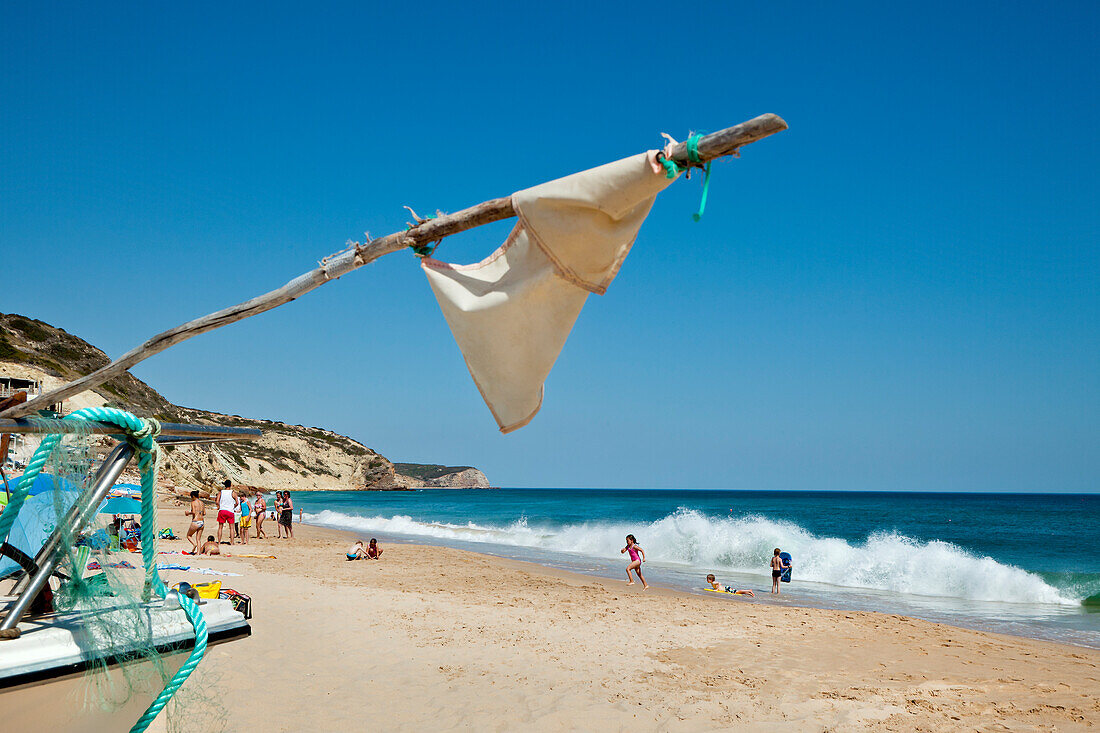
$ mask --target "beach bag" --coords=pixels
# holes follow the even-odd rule
[[[195,584],[193,586],[198,593],[200,598],[209,599],[216,599],[220,597],[221,585],[222,581],[213,581],[205,583]]]
[[[235,610],[242,613],[246,620],[252,618],[251,607],[251,597],[232,589],[225,589],[220,592],[219,597],[231,601]]]

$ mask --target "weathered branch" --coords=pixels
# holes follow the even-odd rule
[[[510,196],[491,200],[463,210],[428,220],[410,230],[390,234],[362,245],[356,245],[325,259],[319,267],[292,280],[282,287],[239,304],[188,322],[159,334],[102,368],[25,403],[9,407],[0,413],[0,417],[12,418],[30,414],[43,406],[59,402],[81,392],[95,387],[123,373],[141,361],[187,339],[288,303],[310,291],[381,257],[413,245],[425,244],[482,225],[516,216]],[[700,158],[704,161],[734,153],[741,147],[786,129],[788,125],[777,115],[766,114],[735,126],[707,135],[700,139],[698,147]],[[671,157],[679,163],[687,165],[686,143],[679,143],[670,150]]]

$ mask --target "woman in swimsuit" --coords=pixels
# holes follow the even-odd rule
[[[292,526],[293,520],[293,502],[288,491],[283,491],[283,508],[280,517],[280,522],[286,530],[288,539],[293,539],[293,534]]]
[[[635,584],[630,574],[632,570],[636,573],[638,578],[643,583],[643,589],[648,589],[648,585],[643,577],[640,569],[641,565],[645,560],[644,550],[637,544],[634,536],[631,534],[626,536],[626,546],[621,550],[621,554],[628,552],[631,560],[626,570],[628,580],[627,584],[631,585]]]
[[[196,555],[200,550],[201,532],[204,526],[205,506],[203,502],[199,497],[199,491],[192,491],[190,495],[191,497],[191,502],[189,510],[185,515],[192,518],[186,537],[193,547],[193,551]]]
[[[266,504],[262,493],[258,493],[254,501],[253,509],[255,518],[254,523],[256,534],[256,539],[261,539],[266,536],[262,530],[262,524],[266,514]]]

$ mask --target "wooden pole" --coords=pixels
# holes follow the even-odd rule
[[[426,244],[475,227],[515,216],[510,196],[487,201],[455,213],[420,222],[410,230],[393,233],[361,245],[357,244],[325,259],[318,268],[303,274],[277,289],[230,307],[188,322],[159,334],[102,368],[25,403],[9,407],[0,413],[0,417],[13,418],[30,414],[44,406],[60,401],[114,378],[145,359],[189,338],[267,311],[289,302],[330,281],[336,279],[385,255],[416,245]],[[735,153],[741,147],[787,129],[785,121],[773,114],[765,114],[735,126],[701,137],[698,146],[699,155],[703,162]],[[686,143],[677,143],[669,152],[672,159],[684,166],[689,165]]]

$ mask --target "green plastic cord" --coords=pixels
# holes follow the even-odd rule
[[[697,222],[701,219],[704,212],[708,194],[711,169],[711,161],[707,161],[704,167],[704,183],[700,206],[698,211],[692,215],[693,220]],[[694,133],[688,139],[686,144],[689,160],[693,163],[700,164],[702,161],[698,151],[698,142],[703,137],[703,133]]]
[[[156,484],[159,461],[159,450],[155,440],[160,431],[160,424],[154,419],[143,420],[129,412],[107,407],[90,407],[72,413],[63,420],[108,422],[119,426],[137,450],[142,493],[141,506],[142,537],[141,547],[145,572],[144,598],[148,601],[153,594],[162,599],[166,597],[168,591],[156,568],[159,529],[157,525]],[[191,654],[131,729],[131,733],[143,733],[183,684],[202,659],[208,644],[208,634],[205,620],[198,606],[190,597],[179,594],[179,604],[195,630],[195,642]],[[61,440],[61,433],[52,433],[45,437],[36,451],[0,519],[0,542],[6,540],[35,480]]]

